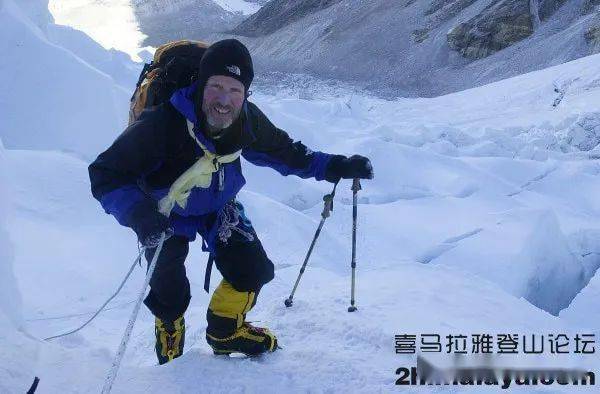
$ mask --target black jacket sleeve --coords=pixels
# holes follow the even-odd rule
[[[146,174],[160,166],[163,159],[166,145],[166,136],[161,127],[163,123],[161,118],[163,114],[160,110],[146,113],[124,131],[107,150],[100,154],[96,160],[89,166],[89,172],[92,194],[99,201],[106,212],[113,215],[122,225],[129,226],[128,220],[128,214],[134,205],[144,200],[147,204],[149,199],[138,185],[138,181]]]
[[[247,115],[251,125],[251,130],[256,140],[249,146],[243,149],[242,154],[245,159],[256,165],[271,167],[283,175],[296,175],[303,178],[313,177],[318,180],[325,180],[325,172],[332,155],[316,151],[312,151],[299,141],[293,141],[287,133],[273,125],[269,119],[253,104],[248,102]]]

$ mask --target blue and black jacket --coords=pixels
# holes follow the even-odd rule
[[[197,115],[202,113],[194,104],[196,85],[176,91],[169,102],[147,110],[133,123],[89,166],[92,194],[101,204],[106,212],[113,215],[121,225],[131,227],[128,215],[134,206],[146,199],[157,201],[167,194],[172,183],[202,156],[203,152],[188,133],[186,118],[193,123],[195,136],[209,151],[222,155],[242,150],[242,156],[254,165],[271,167],[286,176],[292,174],[304,178],[313,177],[317,180],[324,180],[327,166],[332,155],[310,150],[299,141],[294,142],[286,132],[274,126],[255,104],[246,101],[239,120],[231,126],[223,137],[215,140],[207,138],[200,128],[203,122]],[[176,205],[170,217],[171,225],[176,234],[193,240],[199,232],[212,248],[213,229],[206,218],[218,211],[229,201],[235,198],[245,182],[239,157],[236,161],[222,165],[221,172],[214,173],[210,188],[193,188],[185,209]]]

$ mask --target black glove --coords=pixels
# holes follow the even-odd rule
[[[373,179],[373,169],[370,160],[364,156],[354,155],[348,158],[341,155],[336,155],[331,158],[326,170],[325,175],[326,180],[333,183],[339,181],[340,178],[347,179],[359,178],[362,179]]]
[[[173,235],[173,231],[169,226],[169,219],[158,211],[156,202],[146,199],[136,204],[132,209],[128,217],[128,222],[130,226],[137,234],[139,242],[146,248],[153,248],[157,246],[163,233],[165,233],[165,240]]]

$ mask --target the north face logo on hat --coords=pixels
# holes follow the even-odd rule
[[[238,76],[241,76],[241,71],[239,67],[235,65],[228,65],[230,66],[226,66],[226,67],[229,72]]]

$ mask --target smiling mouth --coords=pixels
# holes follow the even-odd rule
[[[231,109],[227,107],[215,107],[217,106],[213,107],[214,111],[218,113],[218,114],[225,115],[230,113],[231,111]]]

